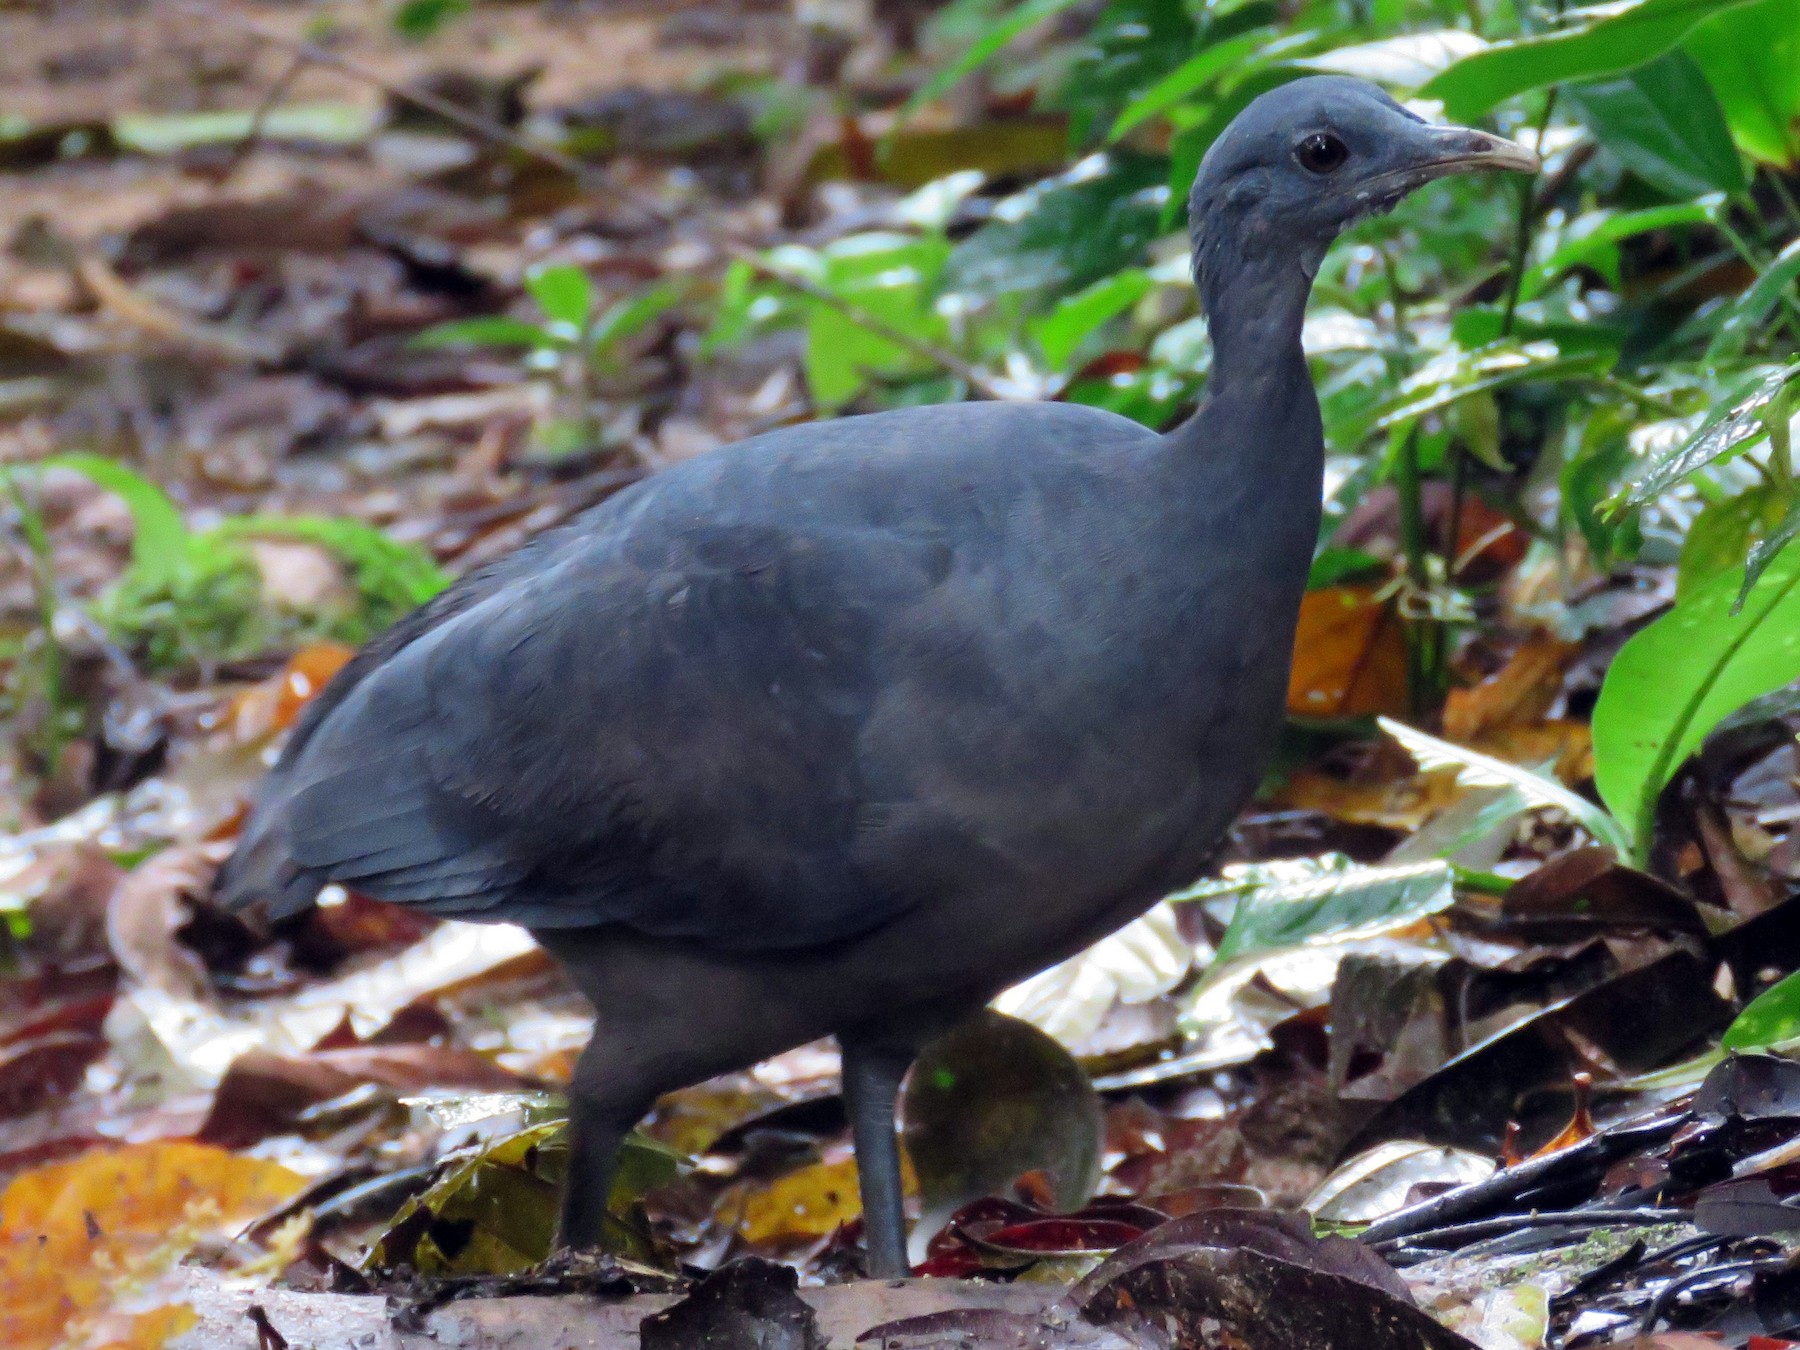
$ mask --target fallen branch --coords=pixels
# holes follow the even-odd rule
[[[102,308],[129,325],[158,338],[237,363],[248,364],[272,364],[280,361],[282,353],[270,344],[247,334],[183,315],[145,296],[128,284],[108,263],[93,254],[82,254],[71,259],[76,277]]]

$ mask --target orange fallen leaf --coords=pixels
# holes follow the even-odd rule
[[[281,671],[235,696],[228,721],[239,743],[252,743],[290,727],[307,704],[355,654],[355,649],[336,641],[320,641],[296,651]]]
[[[1563,672],[1578,653],[1579,646],[1545,635],[1530,637],[1515,650],[1501,669],[1471,688],[1450,690],[1443,713],[1443,736],[1460,744],[1472,744],[1504,728],[1541,721],[1561,693]]]
[[[1407,667],[1405,642],[1400,620],[1391,603],[1379,599],[1372,587],[1336,586],[1308,592],[1302,600],[1287,698],[1288,712],[1303,717],[1340,718],[1403,713],[1407,705]]]
[[[72,1160],[40,1167],[16,1177],[0,1194],[0,1344],[11,1350],[46,1350],[64,1343],[72,1323],[103,1314],[114,1300],[171,1268],[206,1235],[231,1231],[299,1193],[305,1179],[280,1164],[237,1156],[223,1150],[181,1140],[90,1151]]]
[[[1287,809],[1317,812],[1340,822],[1407,831],[1419,828],[1431,816],[1454,801],[1462,792],[1454,773],[1442,771],[1383,781],[1348,780],[1309,768],[1294,773],[1277,793],[1276,801]]]

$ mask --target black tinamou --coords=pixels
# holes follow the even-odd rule
[[[917,1048],[1015,981],[1074,953],[1194,878],[1257,782],[1281,722],[1296,615],[1319,528],[1323,434],[1300,335],[1311,280],[1337,232],[1436,177],[1469,169],[1533,169],[1530,153],[1481,131],[1429,126],[1370,85],[1316,76],[1264,93],[1207,152],[1190,200],[1195,273],[1215,347],[1207,400],[1169,435],[1081,405],[983,403],[913,409],[788,428],[709,453],[649,479],[458,583],[368,646],[311,704],[269,777],[217,890],[226,904],[292,915],[329,882],[443,916],[522,923],[566,966],[599,1015],[571,1087],[573,1146],[559,1238],[567,1246],[597,1243],[620,1140],[661,1094],[830,1034],[841,1043],[873,1273],[907,1270],[893,1105]]]

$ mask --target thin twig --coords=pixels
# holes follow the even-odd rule
[[[283,355],[277,346],[259,337],[182,314],[153,300],[133,288],[109,264],[94,253],[76,257],[73,267],[78,280],[104,309],[131,326],[165,340],[237,363],[266,364],[278,362]]]
[[[313,62],[306,53],[292,53],[289,65],[271,86],[254,111],[246,134],[234,145],[229,159],[220,173],[215,186],[221,188],[231,180],[260,145],[268,118],[302,71]]]
[[[544,163],[585,183],[595,180],[594,169],[556,148],[532,139],[431,92],[395,82],[367,65],[309,40],[298,39],[253,19],[220,9],[207,0],[173,0],[176,7],[210,22],[221,23],[312,63],[331,68],[373,86],[394,97],[433,114],[482,139],[497,143]]]
[[[206,0],[175,0],[177,6],[191,13],[224,23],[301,59],[338,70],[434,114],[483,139],[506,146],[585,182],[593,181],[595,171],[560,150],[524,136],[488,118],[458,106],[430,92],[395,83],[373,69],[318,44],[294,38],[254,20],[221,11]],[[858,306],[803,277],[774,266],[746,247],[727,244],[726,252],[764,277],[835,309],[859,327],[883,338],[961,379],[975,392],[988,399],[1007,400],[1019,397],[958,355],[891,325]]]

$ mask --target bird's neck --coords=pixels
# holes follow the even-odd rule
[[[1257,230],[1249,219],[1235,229],[1198,233],[1195,242],[1195,279],[1207,318],[1213,353],[1208,395],[1214,398],[1237,391],[1240,386],[1264,387],[1272,380],[1310,384],[1301,342],[1306,306],[1322,250],[1298,248],[1269,231]]]

